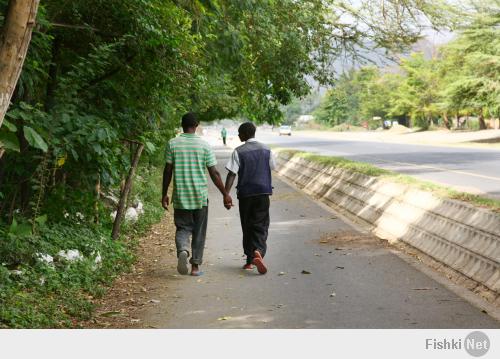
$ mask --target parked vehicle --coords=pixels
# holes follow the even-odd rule
[[[279,135],[286,135],[291,136],[292,132],[291,130],[291,126],[286,125],[282,125],[279,130]]]

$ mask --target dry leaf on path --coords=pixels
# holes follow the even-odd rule
[[[123,314],[119,311],[109,311],[107,312],[102,313],[99,315],[105,317],[109,317],[121,315]]]
[[[420,288],[412,288],[412,290],[433,290],[436,288],[427,287],[424,287]]]
[[[224,321],[228,320],[232,318],[231,316],[224,316],[217,319],[219,321]]]

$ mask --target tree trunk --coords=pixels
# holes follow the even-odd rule
[[[9,0],[7,13],[0,37],[0,128],[9,105],[11,98],[19,78],[29,45],[31,38],[32,30],[34,26],[39,3],[39,0]]]
[[[100,172],[98,172],[97,177],[96,185],[95,186],[96,196],[94,206],[94,223],[98,224],[99,222],[99,203],[101,192],[101,183],[100,179],[101,177]]]
[[[487,127],[484,118],[483,109],[481,109],[479,115],[478,119],[479,121],[479,126],[480,130],[484,130],[488,128]]]
[[[120,227],[123,215],[124,214],[128,196],[132,185],[132,180],[139,161],[139,159],[143,150],[144,146],[143,144],[138,144],[131,166],[129,170],[125,185],[121,194],[116,216],[114,221],[112,233],[112,239],[115,240],[117,239],[119,235]]]
[[[444,124],[447,129],[450,129],[451,127],[449,120],[448,115],[445,111],[443,114],[443,118]]]

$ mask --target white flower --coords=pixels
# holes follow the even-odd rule
[[[84,215],[82,213],[78,212],[77,211],[75,215],[77,219],[82,220],[84,219]]]
[[[69,213],[65,211],[63,215],[65,219],[66,217],[66,219],[69,218],[70,214]]]

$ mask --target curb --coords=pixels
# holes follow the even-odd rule
[[[319,164],[284,153],[278,153],[276,172],[294,183],[306,192],[343,209],[371,224],[374,228],[374,233],[392,242],[400,240],[410,245],[468,277],[484,285],[497,294],[495,304],[500,305],[500,227],[500,215],[488,210],[476,207],[460,201],[440,198],[429,192],[415,189],[407,185],[387,181],[342,169]]]

